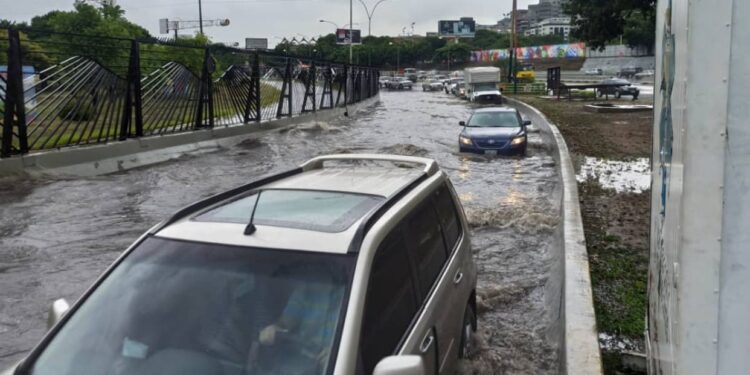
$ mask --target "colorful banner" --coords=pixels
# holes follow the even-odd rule
[[[516,48],[515,52],[518,59],[535,59],[558,58],[584,58],[586,49],[585,43],[572,43],[568,44],[548,45]],[[509,49],[498,49],[494,50],[481,50],[472,52],[472,62],[494,62],[500,60],[508,59],[509,55]]]

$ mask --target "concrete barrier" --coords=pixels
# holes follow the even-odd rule
[[[574,375],[601,375],[602,369],[592,292],[587,252],[581,216],[575,172],[566,143],[558,129],[536,108],[517,100],[506,98],[512,104],[526,109],[533,124],[554,138],[555,158],[560,168],[560,175],[563,188],[562,201],[562,217],[561,242],[564,252],[559,267],[562,272],[551,272],[550,284],[554,284],[556,275],[561,273],[560,278],[562,291],[550,291],[552,295],[559,293],[562,297],[560,304],[559,318],[561,322],[562,338],[560,345],[560,373]]]
[[[215,151],[222,147],[227,147],[249,138],[258,138],[270,131],[275,131],[309,121],[326,121],[345,114],[345,108],[335,108],[266,122],[245,124],[157,136],[151,136],[97,145],[87,145],[57,149],[0,159],[0,176],[19,174],[41,175],[46,174],[84,176],[101,175],[159,163],[187,155],[193,155]],[[377,96],[349,106],[349,111],[353,116],[357,111],[378,101],[380,97]]]

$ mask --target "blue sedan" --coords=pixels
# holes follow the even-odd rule
[[[530,121],[522,119],[517,109],[505,107],[482,108],[474,112],[467,122],[462,121],[458,124],[464,127],[459,136],[459,146],[460,152],[467,152],[494,155],[498,154],[509,155],[525,155],[527,144],[527,126],[531,124]]]

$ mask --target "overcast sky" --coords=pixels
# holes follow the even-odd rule
[[[202,0],[204,19],[230,18],[231,26],[207,28],[203,30],[216,42],[244,42],[244,37],[267,37],[271,45],[275,45],[280,37],[310,37],[333,32],[333,25],[318,22],[319,19],[326,19],[343,26],[349,21],[349,0]],[[423,35],[429,31],[437,31],[437,21],[443,19],[457,19],[463,16],[473,17],[481,24],[492,24],[511,10],[512,0],[385,0],[377,9],[372,22],[372,35],[399,35],[404,27],[410,28],[411,22],[415,23],[414,33]],[[117,4],[125,10],[128,19],[146,28],[154,35],[159,34],[158,19],[163,18],[189,20],[198,20],[198,0],[117,0]],[[17,21],[28,21],[33,17],[55,9],[68,10],[72,9],[73,0],[3,0],[1,17]],[[363,36],[367,35],[367,17],[359,0],[354,0],[354,20],[363,31]],[[518,8],[525,8],[539,0],[518,0]],[[371,7],[378,0],[363,0]]]

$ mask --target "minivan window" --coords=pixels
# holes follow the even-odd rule
[[[371,374],[374,368],[381,359],[394,353],[400,340],[408,328],[417,310],[416,292],[411,275],[410,265],[406,249],[407,245],[400,229],[396,229],[382,243],[375,254],[366,296],[360,351],[363,366],[366,374]]]
[[[150,237],[125,258],[64,325],[33,364],[32,374],[39,375],[122,374],[142,375],[199,373],[206,375],[232,374],[254,369],[254,373],[328,374],[332,371],[337,339],[341,331],[346,300],[356,260],[355,256],[261,249],[187,242]],[[261,332],[271,325],[276,325],[274,339],[263,339]]]
[[[447,255],[441,234],[440,227],[434,208],[430,205],[431,201],[428,200],[420,205],[416,212],[407,219],[409,230],[409,234],[413,241],[413,246],[410,247],[417,270],[418,283],[421,295],[423,298],[427,296],[433,284],[440,273],[447,259]]]
[[[444,184],[434,192],[434,198],[435,204],[443,232],[444,239],[447,247],[450,250],[454,249],[460,235],[461,230],[461,226],[455,204],[452,196],[448,187]]]

